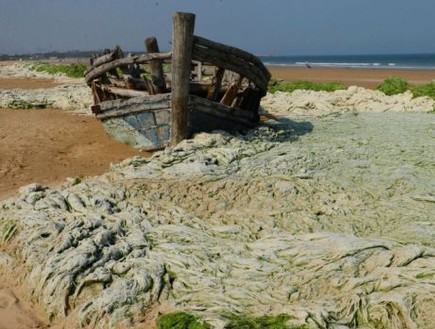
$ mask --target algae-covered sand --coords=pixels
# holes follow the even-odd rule
[[[106,175],[82,181],[70,181],[55,189],[35,184],[21,188],[19,197],[1,203],[0,239],[7,253],[0,254],[1,270],[8,274],[24,264],[26,271],[23,279],[31,296],[41,304],[52,321],[62,321],[71,327],[90,325],[99,328],[136,324],[145,328],[152,325],[143,319],[162,305],[168,305],[169,309],[190,313],[215,328],[227,327],[234,317],[256,317],[282,315],[287,327],[329,328],[434,328],[432,311],[435,306],[435,119],[433,112],[433,101],[426,98],[412,100],[406,95],[394,99],[366,89],[352,88],[332,93],[299,92],[267,96],[263,102],[264,110],[277,115],[255,129],[237,134],[221,132],[204,133],[158,153],[149,159],[133,158],[115,166]]]

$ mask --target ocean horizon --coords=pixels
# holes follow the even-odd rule
[[[347,68],[371,68],[394,69],[414,69],[435,70],[435,54],[385,54],[381,55],[309,55],[305,56],[301,55],[295,56],[259,56],[265,65],[285,66],[306,67],[324,67]]]

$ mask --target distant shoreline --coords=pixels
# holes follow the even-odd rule
[[[266,65],[271,73],[273,78],[290,82],[292,81],[305,80],[316,82],[322,82],[337,81],[349,86],[355,85],[371,89],[375,89],[380,83],[389,77],[394,76],[402,78],[414,85],[430,83],[435,79],[435,69],[411,69],[391,68],[385,69],[376,67],[364,68],[330,67],[319,67],[313,66],[310,68],[298,66]]]
[[[408,71],[406,70],[425,71],[435,71],[435,67],[416,67],[394,66],[386,66],[382,65],[376,66],[356,66],[348,65],[350,66],[330,65],[320,65],[307,62],[306,65],[298,64],[279,64],[263,63],[268,67],[280,67],[303,68],[307,68],[308,64],[311,68],[338,69],[346,69],[367,70],[371,69],[376,70],[403,70]]]

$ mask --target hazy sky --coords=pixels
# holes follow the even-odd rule
[[[170,48],[173,11],[180,11],[196,13],[195,34],[245,49],[256,54],[271,55],[375,54],[406,53],[435,53],[435,0],[429,0],[213,0],[0,0],[0,54],[77,50],[92,50],[112,47],[119,43],[124,50],[143,51],[143,40],[149,36],[156,36],[163,51]]]

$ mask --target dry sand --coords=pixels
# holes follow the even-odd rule
[[[0,77],[0,89],[18,89],[31,90],[43,88],[53,88],[62,84],[57,82],[53,79],[42,78],[34,79],[36,78],[16,77]]]
[[[3,274],[0,278],[0,329],[42,329],[49,328],[44,316],[42,316],[43,313],[38,306],[28,301],[28,298],[22,297],[24,294],[23,290],[14,282],[5,276]]]
[[[80,177],[91,176],[104,173],[109,169],[111,162],[115,163],[132,156],[142,153],[128,146],[113,140],[107,136],[99,121],[93,117],[89,116],[78,115],[55,109],[33,110],[20,110],[0,109],[0,174],[1,178],[0,187],[0,199],[13,194],[20,186],[35,182],[50,185],[60,183],[68,177]]]
[[[374,69],[342,68],[326,68],[314,67],[310,69],[305,67],[294,67],[272,66],[267,66],[274,78],[289,81],[306,80],[316,82],[320,82],[337,81],[341,82],[347,86],[352,86],[354,85],[372,89],[377,87],[384,79],[393,76],[400,77],[413,84],[422,84],[432,82],[435,78],[435,70],[388,69]]]

